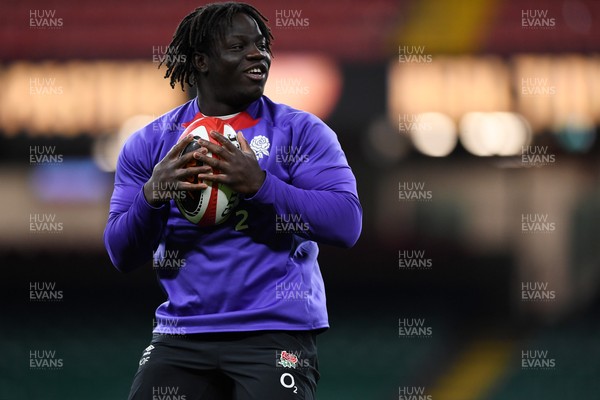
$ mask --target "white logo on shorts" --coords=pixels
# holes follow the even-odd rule
[[[296,393],[298,392],[298,388],[295,383],[295,379],[293,375],[289,373],[285,372],[287,373],[283,373],[280,377],[280,382],[283,387],[287,389],[294,389],[293,392]]]
[[[151,352],[155,347],[153,345],[149,345],[149,346],[145,348],[141,358],[139,362],[139,366],[141,366],[145,364],[145,363],[149,361]]]

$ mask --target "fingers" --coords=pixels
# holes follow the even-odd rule
[[[173,159],[178,158],[182,151],[184,150],[186,146],[194,140],[194,135],[190,133],[174,145],[168,153],[167,156]]]
[[[229,155],[238,150],[238,149],[231,141],[221,134],[216,131],[211,131],[210,136],[216,140],[219,144],[202,139],[196,139],[199,145],[199,149],[185,154],[180,157],[181,154],[187,146],[195,140],[193,134],[191,133],[187,135],[174,145],[166,156],[177,161],[177,167],[180,167],[189,164],[193,158],[206,162],[211,159],[202,157],[201,156],[211,152],[219,158],[228,159]],[[245,149],[249,150],[250,148],[247,142],[244,138]],[[240,136],[243,138],[242,132],[238,132],[238,141]]]
[[[215,139],[225,148],[230,152],[232,153],[239,149],[227,138],[223,135],[215,131],[211,131],[210,133],[211,137]]]
[[[201,166],[189,167],[177,170],[176,178],[181,181],[186,180],[189,178],[193,178],[200,174],[209,174],[213,172],[211,167],[206,165]]]
[[[238,141],[240,144],[240,148],[242,152],[249,154],[256,160],[256,155],[255,153],[250,146],[243,134],[241,130],[237,132],[237,137]]]
[[[175,168],[184,168],[190,165],[195,166],[199,160],[198,156],[202,155],[206,155],[209,151],[203,147],[199,147],[197,150],[189,152],[183,155],[175,161]]]
[[[225,166],[225,162],[222,160],[214,157],[210,157],[205,154],[200,154],[194,157],[199,161],[204,165],[209,166],[212,170],[213,173],[220,173],[224,166]]]
[[[214,183],[229,184],[230,182],[229,176],[225,174],[199,174],[197,178],[201,181],[206,181]]]
[[[192,158],[185,159],[202,163],[202,167],[189,166],[179,179],[189,182],[211,183],[224,184],[241,193],[252,193],[256,192],[264,180],[264,173],[258,165],[255,154],[241,131],[237,132],[238,147],[233,138],[233,142],[225,136],[215,131],[210,131],[210,140],[196,139],[201,147],[200,150],[190,153]]]
[[[178,186],[178,190],[181,191],[200,191],[208,188],[208,184],[202,181],[200,181],[197,183],[188,182],[184,181],[180,181]]]
[[[206,140],[202,139],[198,139],[198,143],[216,156],[224,159],[228,159],[230,155],[234,154],[238,149],[231,141],[221,134],[215,131],[211,131],[210,134],[211,138],[215,139],[218,143],[216,143]]]
[[[240,144],[241,150],[244,152],[252,151],[242,132],[238,130],[237,135],[237,139]]]

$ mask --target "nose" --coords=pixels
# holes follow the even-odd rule
[[[265,59],[268,53],[265,51],[260,50],[257,45],[252,45],[249,51],[246,56],[247,58],[252,59]]]

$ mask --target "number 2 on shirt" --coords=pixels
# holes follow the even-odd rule
[[[240,209],[242,210],[237,210],[235,214],[236,217],[240,215],[242,216],[238,223],[236,224],[235,229],[237,231],[241,231],[247,229],[248,229],[249,226],[245,223],[248,217],[248,210],[244,210]]]

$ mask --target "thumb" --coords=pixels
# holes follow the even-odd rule
[[[246,153],[250,153],[255,157],[256,157],[254,152],[251,148],[246,139],[241,131],[237,131],[237,137],[238,141],[240,144],[240,148],[242,152]]]

